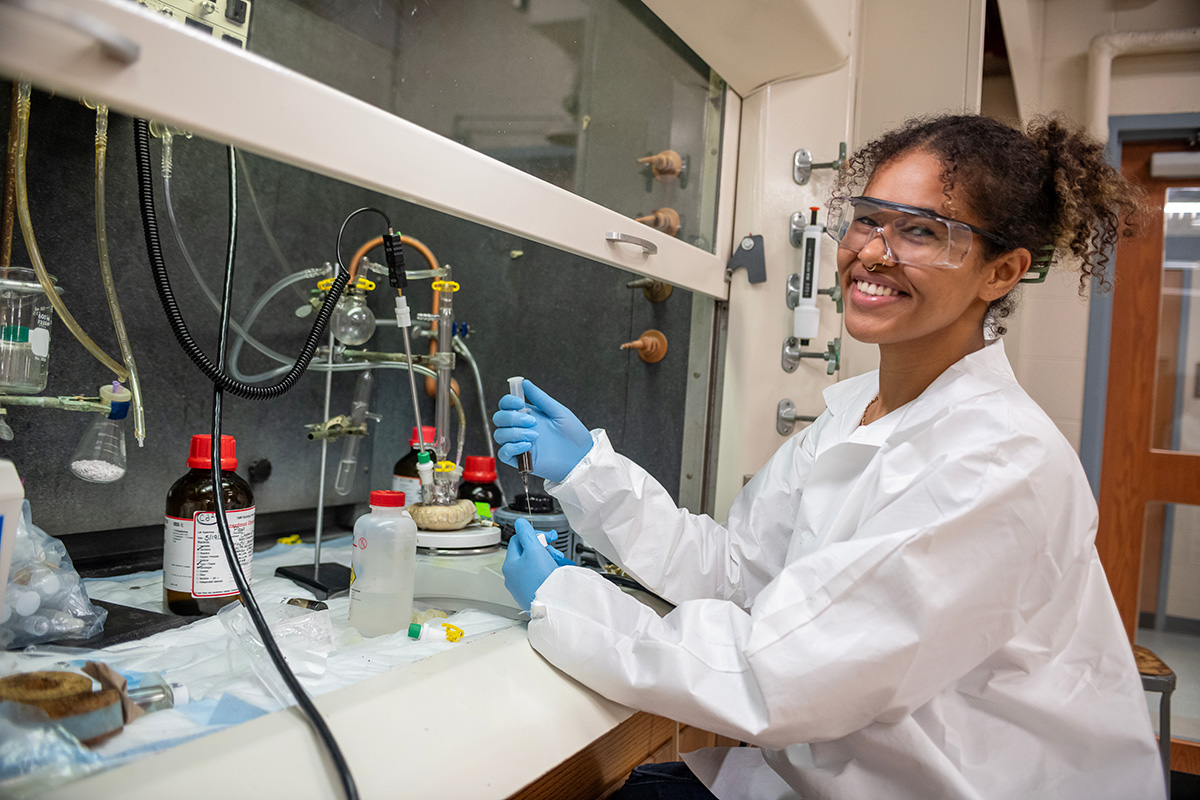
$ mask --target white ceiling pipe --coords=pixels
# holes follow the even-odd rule
[[[1108,140],[1108,117],[1110,102],[1112,60],[1118,56],[1134,54],[1188,52],[1200,50],[1200,27],[1170,30],[1137,32],[1124,32],[1099,35],[1092,39],[1089,50],[1087,98],[1087,116],[1090,134],[1102,143]]]

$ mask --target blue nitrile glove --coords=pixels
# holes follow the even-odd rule
[[[532,450],[532,469],[535,474],[553,481],[562,481],[590,450],[593,443],[590,433],[570,411],[526,379],[523,383],[526,403],[509,393],[499,401],[500,410],[493,415],[493,422],[496,427],[493,438],[500,447],[498,454],[502,462],[514,468],[517,455]]]
[[[538,533],[526,519],[518,518],[515,523],[515,532],[509,541],[507,554],[502,569],[506,588],[524,611],[529,611],[535,593],[552,571],[560,566],[576,564],[548,545],[544,545],[536,539]],[[553,531],[543,531],[548,542],[556,540],[557,534]]]

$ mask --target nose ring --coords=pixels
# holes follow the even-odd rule
[[[870,272],[874,273],[878,268],[879,264],[877,264],[870,266],[866,266],[867,271]]]

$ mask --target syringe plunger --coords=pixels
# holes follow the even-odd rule
[[[524,378],[521,376],[514,376],[509,379],[509,390],[511,394],[524,402],[525,398],[523,387]],[[525,474],[532,472],[532,462],[531,451],[527,451],[517,456],[517,468],[520,473]]]

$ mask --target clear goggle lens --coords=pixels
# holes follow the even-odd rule
[[[907,265],[952,268],[961,266],[969,254],[975,232],[987,234],[963,222],[937,216],[929,210],[867,197],[836,197],[830,201],[826,232],[844,249],[859,253],[875,236],[880,238],[890,260]]]

